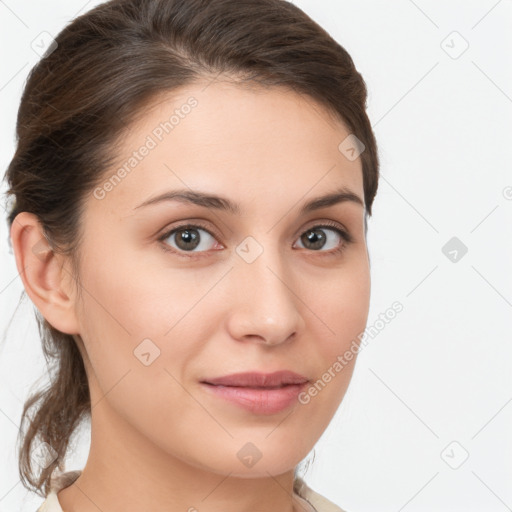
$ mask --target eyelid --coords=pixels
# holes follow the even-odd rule
[[[219,232],[212,228],[208,225],[202,220],[198,219],[190,219],[182,222],[178,221],[177,225],[167,226],[158,232],[157,236],[159,240],[169,237],[168,236],[172,233],[177,230],[196,227],[199,227],[209,233],[210,235],[218,240],[221,236]]]
[[[336,221],[328,220],[316,219],[305,225],[305,227],[299,229],[298,233],[293,237],[296,238],[302,234],[310,229],[315,228],[330,228],[336,230],[340,232],[340,236],[342,236],[347,243],[352,243],[356,240],[351,234],[349,230],[342,224]]]

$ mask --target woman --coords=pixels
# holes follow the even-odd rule
[[[377,146],[366,112],[366,86],[348,53],[300,9],[284,0],[111,0],[76,19],[61,32],[29,76],[19,108],[16,151],[6,175],[15,203],[9,217],[12,245],[24,288],[36,307],[45,355],[55,361],[50,386],[27,400],[23,413],[19,472],[24,486],[46,498],[39,511],[224,510],[335,511],[342,510],[306,485],[296,470],[330,423],[349,385],[357,353],[353,343],[364,330],[369,307],[370,281],[366,228],[378,182]],[[84,470],[63,471],[71,436],[85,418],[91,421],[91,447]]]

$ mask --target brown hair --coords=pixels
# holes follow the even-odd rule
[[[21,100],[16,124],[17,147],[6,173],[9,186],[7,193],[15,197],[14,206],[8,217],[9,227],[20,211],[36,214],[51,249],[70,256],[75,280],[79,286],[80,221],[88,194],[99,184],[115,158],[118,139],[158,94],[222,74],[238,83],[285,87],[313,99],[347,127],[366,147],[361,154],[366,212],[369,216],[378,185],[379,167],[376,141],[366,112],[367,88],[350,55],[328,33],[296,6],[285,0],[111,0],[76,18],[57,35],[55,49],[51,48],[30,72]],[[23,407],[20,433],[19,473],[24,487],[46,496],[49,491],[50,477],[56,467],[62,470],[70,438],[82,421],[90,416],[90,396],[84,364],[75,339],[54,328],[35,310],[45,358],[52,361],[50,385],[30,396]],[[33,468],[32,454],[33,444],[47,443],[56,457],[49,465],[38,470]],[[29,422],[27,430],[23,431],[24,420]]]

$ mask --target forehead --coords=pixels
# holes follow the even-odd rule
[[[120,139],[117,161],[104,175],[107,192],[96,208],[114,207],[121,213],[129,213],[138,204],[149,196],[173,188],[207,190],[212,193],[232,197],[238,202],[265,203],[295,201],[306,195],[316,195],[344,185],[363,197],[362,167],[360,158],[348,159],[339,147],[351,133],[344,124],[335,120],[325,109],[310,98],[282,88],[247,87],[225,82],[201,82],[167,93],[160,94],[142,111]]]

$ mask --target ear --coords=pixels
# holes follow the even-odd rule
[[[18,272],[22,280],[26,292],[43,317],[55,328],[64,333],[75,334],[79,332],[79,325],[75,310],[76,293],[74,287],[74,279],[71,272],[71,268],[65,257],[54,252],[44,236],[39,220],[35,215],[27,212],[21,212],[15,218],[11,226],[10,234]]]

